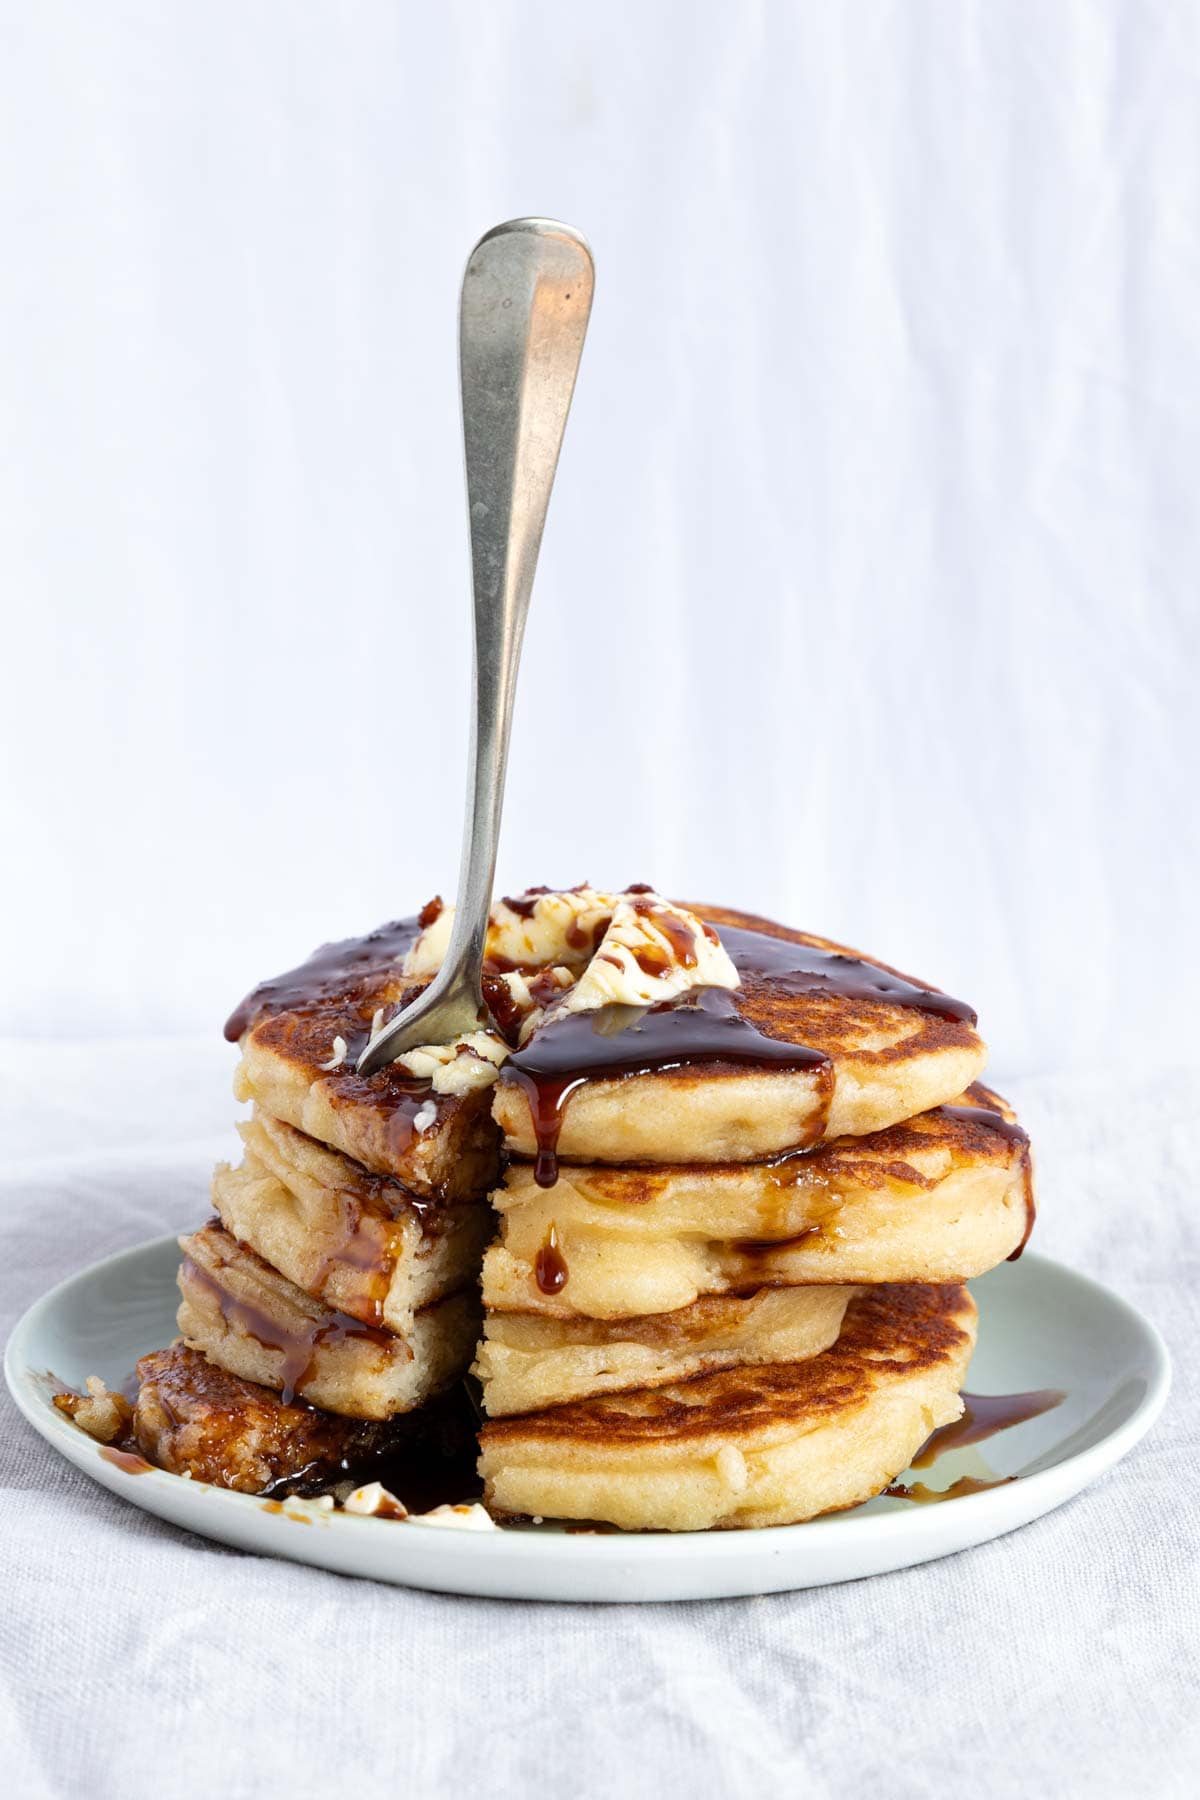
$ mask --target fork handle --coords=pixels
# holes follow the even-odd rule
[[[467,804],[455,921],[444,964],[482,999],[479,983],[494,879],[517,670],[543,528],[591,308],[594,274],[591,252],[580,234],[556,221],[526,217],[497,226],[479,241],[467,262],[460,302],[460,373],[474,596],[474,682],[476,703],[470,744]]]

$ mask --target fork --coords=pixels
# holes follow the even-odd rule
[[[370,1040],[356,1064],[359,1075],[370,1075],[417,1045],[446,1043],[491,1025],[481,979],[499,836],[514,695],[525,625],[542,533],[591,308],[595,272],[590,249],[580,234],[565,224],[541,218],[521,218],[496,226],[478,242],[467,263],[460,300],[460,371],[474,600],[474,716],[470,743],[466,813],[455,916],[445,958],[434,980]]]

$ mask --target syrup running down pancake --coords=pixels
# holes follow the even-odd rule
[[[549,1019],[501,1068],[494,1109],[510,1152],[536,1161],[542,1185],[553,1185],[559,1160],[589,1163],[723,1163],[762,1160],[833,1138],[877,1131],[955,1098],[980,1074],[987,1053],[966,1005],[824,939],[728,909],[700,906],[691,910],[715,927],[741,978],[737,989],[707,988],[637,1014],[624,1007]]]
[[[414,1195],[393,1179],[377,1175],[259,1110],[238,1128],[245,1145],[245,1160],[236,1168],[218,1165],[211,1188],[216,1209],[227,1230],[305,1292],[367,1324],[406,1334],[419,1310],[477,1281],[480,1259],[494,1228],[490,1207],[480,1202],[452,1206]]]
[[[624,1168],[562,1164],[554,1188],[539,1188],[530,1164],[513,1163],[492,1201],[502,1217],[501,1236],[484,1257],[484,1300],[489,1309],[533,1312],[560,1319],[666,1313],[706,1294],[744,1293],[762,1285],[853,1284],[876,1282],[960,1282],[1020,1252],[1033,1220],[1033,1199],[1028,1141],[1005,1102],[977,1083],[960,1101],[864,1138],[844,1138],[773,1163]],[[551,1281],[539,1260],[552,1240],[557,1261]]]
[[[402,1337],[337,1311],[308,1296],[214,1221],[180,1243],[185,1255],[177,1278],[182,1298],[177,1321],[185,1342],[231,1373],[282,1392],[285,1401],[297,1395],[322,1408],[351,1417],[380,1420],[414,1408],[457,1381],[470,1364],[479,1324],[478,1295],[471,1287],[418,1311],[407,1334]]]

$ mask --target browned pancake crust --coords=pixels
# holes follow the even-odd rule
[[[934,1149],[949,1154],[952,1168],[983,1163],[999,1166],[1030,1162],[1029,1142],[1024,1130],[1004,1131],[987,1117],[996,1112],[1011,1127],[1016,1127],[1016,1114],[1008,1103],[981,1083],[973,1083],[954,1106],[939,1106],[906,1122],[860,1137],[844,1137],[824,1142],[807,1151],[790,1154],[760,1167],[765,1177],[783,1189],[793,1186],[827,1187],[833,1195],[846,1183],[874,1191],[897,1182],[931,1192],[945,1175],[927,1176],[909,1159]],[[587,1192],[600,1201],[632,1205],[651,1203],[688,1172],[719,1179],[723,1169],[732,1183],[745,1179],[741,1165],[697,1164],[588,1165]]]
[[[777,981],[748,974],[734,993],[735,1010],[767,1037],[808,1046],[832,1058],[852,1054],[858,1060],[884,1066],[941,1050],[975,1047],[980,1041],[973,1025],[891,1002],[822,992],[794,993],[784,991]],[[939,990],[875,958],[822,937],[797,930],[761,916],[724,907],[686,902],[687,907],[712,925],[725,925],[855,958],[935,994]],[[693,1073],[697,1081],[722,1069],[743,1073],[742,1065],[707,1063]],[[873,1050],[862,1049],[863,1040],[879,1033],[891,1033],[896,1040]]]
[[[490,1115],[491,1094],[487,1088],[459,1096],[435,1095],[431,1086],[392,1064],[367,1079],[356,1074],[355,1063],[368,1039],[374,1015],[408,1001],[427,983],[403,976],[401,958],[420,930],[421,920],[415,916],[383,926],[367,936],[325,946],[297,968],[261,984],[238,1007],[226,1026],[226,1036],[241,1043],[249,1067],[262,1058],[285,1066],[305,1089],[318,1089],[332,1116],[325,1139],[375,1173],[394,1176],[424,1197],[466,1199],[483,1195],[498,1173],[499,1137]],[[434,1117],[418,1134],[413,1123],[418,1113],[432,1105]],[[347,1053],[337,1069],[328,1069],[339,1036]],[[287,1122],[301,1127],[300,1117]]]
[[[353,1058],[364,1046],[371,1017],[378,1007],[392,1005],[400,998],[399,989],[393,996],[376,1000],[363,1024],[348,1018],[344,1007],[335,1001],[326,1009],[274,1015],[252,1028],[253,1043],[271,1051],[304,1072],[310,1081],[323,1083],[335,1111],[354,1110],[373,1116],[372,1140],[377,1167],[385,1173],[401,1164],[414,1139],[413,1120],[431,1099],[437,1108],[437,1132],[446,1135],[475,1115],[488,1113],[489,1097],[486,1090],[461,1096],[434,1095],[431,1082],[414,1078],[397,1065],[388,1065],[370,1078],[357,1075]],[[343,1065],[334,1071],[327,1070],[336,1036],[341,1036],[351,1048]]]
[[[364,1045],[374,1011],[380,1006],[395,1004],[393,998],[379,998],[369,1010],[365,1022],[347,1016],[345,1007],[339,1001],[318,1009],[276,1015],[263,1020],[251,1030],[255,1042],[308,1071],[312,1080],[323,1080],[336,1097],[336,1103],[347,1106],[371,1103],[386,1121],[385,1129],[399,1148],[406,1147],[411,1135],[411,1120],[432,1094],[431,1082],[414,1078],[397,1065],[388,1065],[374,1076],[362,1078],[354,1071],[354,1056]],[[334,1040],[339,1035],[351,1046],[343,1066],[331,1072],[324,1067],[331,1059]],[[446,1097],[439,1097],[439,1105],[446,1105]]]
[[[374,1173],[392,1176],[423,1197],[462,1201],[482,1196],[495,1181],[499,1168],[499,1134],[491,1116],[491,1089],[487,1087],[460,1095],[435,1095],[430,1081],[418,1081],[394,1064],[367,1078],[355,1073],[354,1058],[366,1043],[366,1027],[354,1028],[340,1002],[263,1018],[242,1041],[250,1081],[242,1096],[262,1099],[253,1073],[263,1059],[285,1065],[304,1090],[320,1095],[328,1109],[322,1131],[323,1139]],[[327,1067],[337,1035],[349,1044],[345,1063],[333,1071]],[[418,1131],[414,1122],[423,1108],[429,1121]],[[392,997],[378,999],[377,1005],[390,1005],[401,996],[399,988]],[[301,1127],[299,1116],[285,1121]]]
[[[137,1442],[147,1459],[169,1472],[243,1492],[314,1494],[373,1465],[404,1439],[403,1422],[371,1422],[344,1418],[301,1404],[285,1404],[278,1393],[219,1369],[201,1354],[179,1343],[141,1358],[137,1366],[140,1387],[132,1425]]]
[[[351,968],[330,955],[327,973],[308,977],[314,991],[300,1004],[288,984],[304,985],[306,966],[255,991],[235,1016],[234,1024],[246,1020],[257,1041],[310,1070],[317,1080],[338,1034],[352,1047],[345,1068],[325,1077],[342,1105],[374,1104],[388,1113],[401,1133],[429,1093],[428,1084],[416,1082],[393,1067],[364,1080],[353,1073],[353,1058],[362,1047],[374,1012],[416,994],[425,982],[405,982],[394,954],[416,936],[416,919],[383,929],[378,935],[390,955],[369,956]],[[736,1009],[769,1038],[805,1044],[830,1056],[850,1052],[870,1062],[884,1064],[943,1049],[974,1047],[980,1040],[971,1024],[889,1002],[834,993],[784,991],[777,981],[748,974],[735,994]],[[883,962],[819,936],[732,908],[685,903],[702,918],[718,926],[725,925],[854,957],[934,993],[938,991]],[[905,1028],[897,1040],[872,1051],[859,1048],[864,1038],[883,1032],[894,1035],[899,1024]],[[724,1069],[742,1072],[742,1065],[709,1061],[693,1072],[700,1081]]]
[[[818,1423],[866,1403],[877,1390],[881,1374],[925,1370],[960,1354],[970,1340],[960,1321],[972,1309],[965,1287],[903,1284],[868,1289],[848,1307],[840,1336],[830,1349],[803,1363],[740,1368],[703,1376],[665,1388],[599,1397],[528,1415],[488,1422],[480,1437],[484,1445],[534,1438],[588,1442],[604,1446],[724,1435],[730,1438],[779,1424]]]
[[[366,935],[323,945],[298,967],[260,983],[237,1007],[224,1028],[227,1039],[234,1042],[266,1019],[281,1015],[296,1017],[310,1011],[341,1020],[340,1034],[349,1041],[353,1033],[369,1028],[373,1009],[399,998],[404,989],[401,960],[423,925],[424,914],[390,922]]]

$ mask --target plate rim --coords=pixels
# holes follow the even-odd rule
[[[555,1566],[585,1558],[601,1569],[606,1563],[664,1568],[694,1560],[701,1543],[707,1563],[736,1563],[755,1555],[784,1556],[803,1532],[809,1542],[819,1530],[821,1545],[833,1554],[863,1528],[858,1507],[794,1524],[736,1530],[571,1532],[502,1531],[453,1533],[454,1554],[467,1572],[477,1563]],[[1026,1252],[1027,1265],[1085,1289],[1088,1300],[1116,1308],[1150,1353],[1146,1390],[1130,1413],[1101,1438],[1013,1484],[956,1497],[955,1508],[972,1508],[969,1517],[982,1527],[986,1515],[1012,1523],[984,1536],[997,1536],[1055,1508],[1125,1456],[1156,1422],[1170,1393],[1172,1366],[1169,1350],[1157,1327],[1134,1304],[1096,1278],[1039,1252]],[[35,1388],[45,1373],[36,1371],[25,1347],[43,1320],[76,1286],[85,1286],[101,1274],[178,1246],[177,1234],[169,1233],[121,1249],[64,1277],[27,1307],[10,1333],[4,1352],[4,1376],[18,1410],[37,1433],[85,1475],[114,1491],[112,1485],[73,1451],[84,1449],[79,1429],[55,1410]],[[941,1509],[912,1507],[870,1515],[871,1528],[882,1545],[902,1538],[915,1552],[946,1535]],[[338,1511],[315,1516],[327,1528],[352,1536],[378,1527],[378,1521]],[[261,1497],[189,1481],[193,1493],[216,1494],[219,1505],[262,1511]],[[152,1465],[139,1475],[160,1490],[183,1479]],[[444,1544],[446,1532],[412,1519],[426,1539],[433,1530]],[[1030,1505],[1049,1493],[1058,1495],[1046,1505]]]

